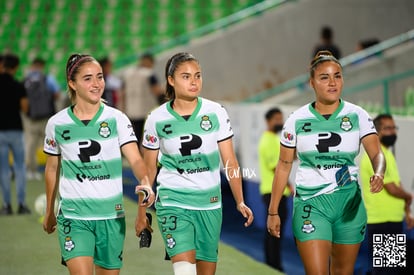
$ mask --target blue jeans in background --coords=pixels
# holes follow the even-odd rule
[[[19,205],[25,205],[26,185],[26,174],[25,161],[24,142],[23,131],[15,130],[0,130],[0,183],[3,194],[3,204],[7,205],[11,205],[11,169],[9,161],[9,154],[11,151],[13,158],[13,169],[16,186],[17,199]]]

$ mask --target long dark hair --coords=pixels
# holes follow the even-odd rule
[[[316,68],[318,65],[327,61],[332,61],[338,64],[341,68],[342,70],[342,66],[340,63],[333,55],[330,51],[326,50],[320,50],[322,51],[318,51],[315,56],[312,60],[310,66],[310,77],[313,78],[314,76],[314,72]]]
[[[193,61],[197,62],[199,65],[199,62],[192,54],[184,52],[181,52],[174,55],[167,61],[165,69],[166,89],[166,96],[168,100],[176,99],[175,98],[175,91],[174,87],[169,84],[168,79],[169,76],[174,77],[174,74],[178,66],[184,62]]]

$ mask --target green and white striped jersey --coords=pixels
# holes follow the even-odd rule
[[[164,206],[174,206],[189,209],[201,210],[210,209],[216,209],[221,207],[220,164],[220,157],[218,142],[231,138],[233,133],[228,115],[224,107],[212,101],[199,97],[197,106],[192,115],[186,120],[172,109],[171,102],[167,102],[151,112],[146,121],[144,129],[143,147],[160,151],[158,157],[161,167],[157,180],[158,200]]]
[[[49,119],[46,128],[44,147],[44,153],[61,156],[61,164],[59,185],[60,201],[60,209],[64,216],[68,218],[89,220],[110,219],[124,216],[122,180],[122,164],[120,147],[129,142],[137,142],[132,126],[126,115],[114,108],[101,104],[100,109],[92,120],[85,124],[74,115],[71,107],[64,109]]]
[[[368,113],[358,106],[342,100],[337,110],[327,119],[316,111],[311,103],[300,108],[291,114],[286,121],[281,134],[281,145],[296,149],[299,165],[297,170],[295,183],[297,195],[304,200],[315,196],[336,190],[338,187],[337,181],[338,171],[343,167],[348,169],[350,177],[350,181],[357,181],[358,173],[358,167],[355,162],[360,150],[360,140],[365,136],[376,133],[373,122]]]

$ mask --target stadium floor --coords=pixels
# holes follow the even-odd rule
[[[230,188],[228,183],[222,184],[223,208],[223,221],[221,237],[221,241],[235,248],[259,262],[264,262],[263,243],[263,229],[256,226],[244,227],[244,219],[236,209]],[[282,261],[286,275],[305,275],[302,263],[291,234],[286,234],[286,238],[282,240]],[[355,268],[354,273],[356,275],[366,274],[369,265],[367,255],[368,251],[366,239],[362,244]],[[124,170],[124,178],[127,182],[124,185],[124,194],[135,199],[134,189],[136,184],[128,184],[129,179],[134,182],[132,171]],[[292,201],[289,201],[289,207],[291,212],[291,205]]]

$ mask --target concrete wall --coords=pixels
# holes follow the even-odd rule
[[[344,89],[351,88],[358,85],[365,84],[369,81],[381,80],[388,76],[400,74],[414,69],[414,65],[412,61],[414,58],[414,42],[411,41],[391,49],[387,51],[379,57],[371,57],[363,62],[345,67],[344,72]],[[299,89],[292,89],[288,93],[284,93],[268,98],[265,102],[275,104],[302,105],[314,100],[314,91],[307,85]],[[378,83],[378,85],[361,91],[348,93],[345,91],[342,96],[346,100],[358,104],[367,105],[374,102],[382,107],[384,103],[384,87],[382,83]],[[394,81],[388,82],[388,95],[391,107],[403,107],[405,104],[405,93],[410,86],[414,88],[414,74],[405,78]]]
[[[176,48],[158,55],[157,59],[156,70],[162,80],[164,79],[164,67],[167,59],[174,53],[181,51],[189,51],[196,55],[202,64],[204,82],[203,95],[214,100],[226,100],[235,101],[240,100],[298,75],[306,72],[310,61],[313,47],[319,40],[319,32],[321,27],[325,25],[331,26],[335,33],[334,39],[341,49],[344,56],[354,52],[358,40],[373,37],[383,40],[387,39],[414,28],[414,1],[407,0],[301,0],[286,3],[281,6],[244,21],[236,25],[199,39],[193,40],[187,45]]]

